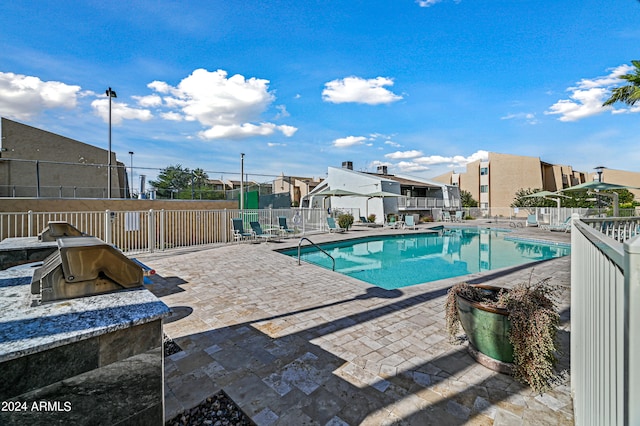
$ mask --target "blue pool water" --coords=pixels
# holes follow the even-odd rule
[[[568,255],[570,251],[570,245],[539,242],[507,237],[508,231],[470,228],[447,229],[443,235],[435,234],[417,233],[363,238],[319,245],[336,260],[336,271],[386,289],[394,289],[432,281],[523,264]],[[311,246],[303,246],[301,253],[301,260],[332,269],[332,260],[324,254]],[[297,257],[297,249],[283,251],[284,254]]]

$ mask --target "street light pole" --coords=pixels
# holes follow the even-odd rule
[[[241,153],[241,167],[240,194],[240,210],[242,211],[244,208],[244,157],[245,153]]]
[[[598,166],[594,168],[597,171],[598,175],[598,180],[601,184],[603,182],[602,177],[604,166]],[[601,201],[600,196],[598,193],[596,197],[597,199],[598,212],[600,213]]]
[[[111,109],[112,102],[112,98],[117,98],[116,92],[109,87],[105,92],[109,100],[109,122],[108,145],[108,177],[107,198],[111,199],[112,195],[112,190],[111,186],[112,176],[112,152],[111,148],[112,144],[112,107]]]
[[[133,183],[134,179],[133,170],[133,157],[134,153],[133,151],[129,151],[130,159],[130,177],[131,183],[130,188],[131,186],[129,197],[132,198],[133,198]]]

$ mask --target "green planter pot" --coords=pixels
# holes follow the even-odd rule
[[[457,294],[457,303],[460,322],[469,340],[469,351],[476,360],[487,367],[500,372],[510,373],[513,361],[513,346],[509,340],[510,322],[507,310],[488,307]],[[489,286],[479,285],[477,287],[492,293],[497,293],[501,288]]]

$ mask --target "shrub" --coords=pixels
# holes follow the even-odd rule
[[[354,218],[352,214],[348,213],[343,213],[338,216],[338,225],[346,230],[348,230],[354,222]]]
[[[376,216],[375,214],[369,214],[369,216],[367,218],[368,221],[372,223],[375,222]]]
[[[547,390],[550,382],[555,376],[554,368],[557,363],[558,346],[557,333],[560,321],[555,302],[556,288],[549,284],[550,278],[546,278],[535,284],[521,283],[510,289],[502,289],[495,298],[486,299],[487,293],[466,283],[455,284],[448,292],[445,311],[447,331],[453,343],[460,326],[456,297],[458,294],[489,307],[503,308],[508,311],[511,324],[509,339],[514,349],[514,363],[513,370],[514,378],[530,386],[537,392],[541,393]]]

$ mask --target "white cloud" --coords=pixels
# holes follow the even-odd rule
[[[418,157],[424,154],[420,151],[416,150],[411,150],[409,151],[397,151],[393,153],[386,154],[385,157],[393,159],[406,159]]]
[[[631,72],[634,68],[628,65],[621,65],[611,70],[609,74],[605,76],[592,79],[583,79],[579,81],[575,87],[570,87],[566,90],[569,92],[569,99],[563,99],[550,106],[548,111],[544,113],[548,115],[559,115],[559,120],[565,122],[576,121],[583,118],[599,114],[611,109],[613,113],[618,113],[622,111],[610,108],[601,106],[609,96],[610,91],[614,86],[625,82],[618,77]],[[632,111],[632,108],[625,108],[623,112],[638,112]]]
[[[381,77],[367,80],[353,76],[342,79],[335,80],[325,83],[325,88],[322,93],[322,97],[324,101],[334,103],[360,103],[372,105],[391,103],[402,99],[402,96],[397,95],[385,88],[384,86],[393,86],[393,79]]]
[[[367,139],[366,137],[360,136],[350,136],[343,138],[339,138],[333,141],[333,146],[336,147],[346,147],[363,144]]]
[[[463,166],[471,162],[481,160],[479,161],[484,161],[488,159],[488,151],[480,150],[467,157],[459,155],[451,157],[438,156],[438,155],[415,158],[413,161],[416,163],[427,165],[440,165]]]
[[[417,172],[429,170],[429,167],[426,166],[415,162],[402,161],[397,164],[397,167],[403,172]]]
[[[278,119],[288,117],[290,116],[289,112],[287,110],[285,105],[277,105],[276,108],[279,112],[277,113],[275,118]]]
[[[384,143],[393,147],[398,147],[402,146],[400,144],[390,140],[385,141]]]
[[[199,133],[199,136],[204,139],[240,139],[253,136],[268,136],[273,134],[276,130],[280,131],[286,136],[290,136],[298,130],[290,126],[286,126],[284,125],[278,126],[272,123],[261,123],[257,125],[250,123],[245,123],[241,124],[217,125]]]
[[[268,142],[267,145],[268,147],[272,147],[287,146],[287,144],[283,143]]]
[[[525,121],[529,124],[534,125],[539,123],[534,113],[512,113],[512,114],[508,114],[505,116],[499,118],[502,120],[518,120]]]
[[[180,121],[184,120],[184,118],[181,114],[174,112],[166,112],[159,115],[164,119],[170,121]]]
[[[443,0],[416,0],[416,3],[421,7],[429,7],[442,1]]]
[[[146,96],[132,96],[132,98],[136,100],[138,104],[139,105],[143,107],[156,107],[162,105],[162,99],[160,96],[156,95],[150,95]]]
[[[183,115],[185,121],[196,121],[209,128],[199,133],[200,137],[207,139],[229,138],[234,139],[270,135],[275,131],[280,131],[286,136],[292,136],[298,129],[287,125],[278,126],[272,123],[261,122],[260,117],[276,98],[268,89],[269,80],[254,78],[247,79],[239,74],[228,77],[227,71],[219,70],[213,72],[203,69],[197,69],[184,79],[175,87],[159,80],[148,84],[149,88],[164,96],[163,100],[166,107],[172,109],[175,114]],[[288,116],[285,106],[278,106],[280,117]],[[170,115],[166,117],[174,117],[177,115]]]
[[[148,121],[153,117],[150,110],[145,109],[141,109],[129,107],[126,103],[115,102],[112,98],[111,107],[111,119],[113,124],[116,125],[120,124],[124,120],[133,120]],[[102,94],[103,97],[92,101],[91,106],[94,110],[95,114],[101,117],[106,123],[109,119],[109,98]]]
[[[27,120],[44,110],[58,108],[70,109],[75,108],[81,87],[54,81],[43,81],[36,77],[17,74],[0,72],[0,114],[7,117],[22,120]]]

